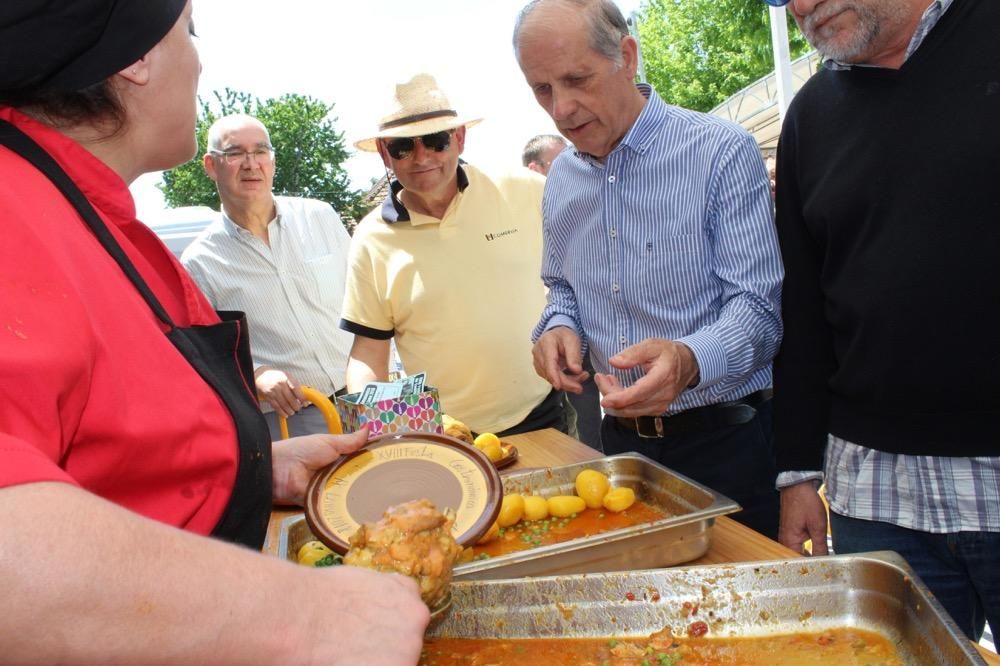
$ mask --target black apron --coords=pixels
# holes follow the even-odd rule
[[[230,500],[212,535],[225,540],[245,545],[259,550],[263,545],[272,503],[272,478],[271,443],[266,422],[251,391],[254,385],[248,335],[243,312],[219,312],[222,323],[207,326],[177,327],[87,199],[53,158],[28,136],[8,122],[0,119],[0,143],[21,156],[47,176],[79,213],[101,244],[117,263],[155,314],[168,328],[166,337],[220,398],[232,417],[237,431],[239,454],[237,474]]]

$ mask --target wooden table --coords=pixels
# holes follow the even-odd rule
[[[800,557],[798,553],[725,516],[717,517],[712,533],[710,545],[704,556],[688,564],[714,564]],[[503,472],[540,467],[552,467],[590,460],[601,457],[601,453],[554,429],[547,429],[519,435],[505,437],[504,441],[518,448],[518,460]],[[276,554],[281,522],[286,517],[301,513],[301,509],[285,510],[276,509],[272,514],[264,551]],[[1000,666],[1000,657],[977,646],[987,663],[993,666]]]

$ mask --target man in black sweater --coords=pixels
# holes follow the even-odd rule
[[[888,549],[902,553],[968,636],[978,639],[988,618],[994,631],[1000,630],[1000,338],[998,331],[1000,240],[1000,3],[995,0],[792,0],[788,6],[804,35],[826,58],[825,66],[798,93],[784,122],[778,151],[777,222],[786,272],[783,294],[785,338],[775,365],[775,442],[781,492],[780,541],[797,550],[811,537],[814,553],[826,553],[826,514],[815,487],[825,478],[834,548],[838,553]]]

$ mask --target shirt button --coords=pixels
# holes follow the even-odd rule
[[[620,340],[619,338],[620,343],[624,345],[626,343],[626,339],[625,336],[620,336]]]
[[[610,177],[609,175],[608,181],[611,183],[615,183],[616,181],[616,176],[612,175]]]
[[[612,285],[612,289],[614,292],[618,292],[619,291],[619,287],[618,283],[613,283]]]
[[[616,230],[615,229],[611,229],[609,234],[611,238],[616,238],[617,234]]]

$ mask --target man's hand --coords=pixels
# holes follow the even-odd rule
[[[368,429],[366,427],[354,433],[347,435],[314,434],[277,441],[272,444],[272,466],[273,470],[272,491],[275,502],[302,505],[308,483],[318,470],[336,460],[339,456],[354,452],[365,444],[368,438]]]
[[[262,366],[255,371],[255,383],[257,392],[263,399],[268,401],[277,413],[287,419],[308,403],[297,383],[292,378],[282,371],[268,366]]]
[[[614,368],[625,369],[641,367],[645,375],[628,388],[624,388],[615,376],[597,373],[594,379],[603,397],[601,406],[615,410],[618,415],[628,417],[663,414],[672,403],[698,376],[699,368],[693,353],[687,346],[673,341],[655,338],[649,338],[624,350],[608,360]]]
[[[556,389],[578,394],[583,392],[583,384],[589,377],[589,373],[583,370],[580,338],[576,332],[566,326],[557,326],[543,333],[533,347],[533,362],[536,373],[551,384]]]
[[[797,552],[803,552],[803,544],[806,540],[812,539],[812,555],[827,555],[827,516],[824,504],[817,491],[814,481],[810,480],[782,488],[780,494],[779,542]]]

